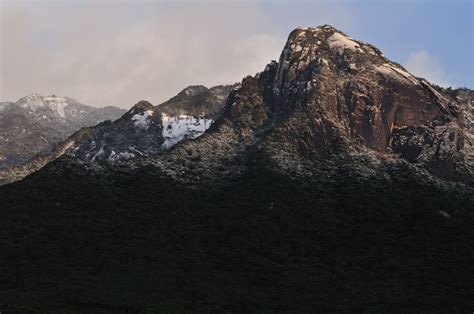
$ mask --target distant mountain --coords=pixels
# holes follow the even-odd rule
[[[14,103],[0,103],[0,169],[19,165],[24,163],[37,154],[50,152],[54,146],[68,137],[74,132],[85,126],[92,126],[106,120],[114,120],[122,115],[125,110],[114,107],[97,108],[81,104],[72,98],[52,96],[42,96],[34,94],[20,99]]]
[[[44,312],[291,313],[459,313],[472,311],[474,297],[472,257],[474,253],[473,91],[468,89],[444,89],[409,73],[400,65],[385,58],[375,46],[354,39],[327,24],[316,28],[298,28],[290,33],[279,60],[269,63],[261,73],[244,78],[239,86],[227,87],[228,95],[223,104],[201,87],[186,89],[166,104],[155,107],[142,100],[116,121],[81,130],[58,146],[60,156],[24,179],[1,187],[0,253],[0,281],[7,287],[0,290],[0,303],[15,311],[26,308]]]

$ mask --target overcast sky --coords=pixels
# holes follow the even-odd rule
[[[175,95],[186,86],[193,84],[210,86],[238,82],[246,75],[261,71],[270,60],[278,58],[289,32],[297,26],[315,26],[328,23],[357,39],[372,43],[381,49],[387,57],[404,65],[413,73],[443,86],[474,87],[473,47],[474,43],[473,0],[412,0],[391,1],[385,0],[347,1],[196,1],[131,1],[121,2],[108,0],[92,1],[67,0],[57,1],[17,1],[0,0],[0,101],[15,101],[19,98],[34,93],[45,95],[53,94],[72,97],[85,104],[97,106],[113,105],[128,108],[141,99],[157,104]]]

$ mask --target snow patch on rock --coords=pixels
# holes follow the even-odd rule
[[[348,49],[355,52],[360,51],[358,52],[363,52],[358,43],[357,43],[350,38],[341,34],[337,32],[336,32],[328,38],[328,42],[329,46],[331,49],[335,49],[341,54],[343,53],[345,49]]]
[[[419,85],[419,84],[418,80],[409,73],[401,69],[397,68],[390,64],[386,63],[379,66],[375,66],[376,70],[380,73],[386,76],[396,80],[403,83],[409,83],[417,85]]]
[[[61,118],[66,118],[65,109],[68,105],[67,101],[64,97],[46,96],[48,97],[43,97],[43,101],[51,110],[56,111]]]
[[[153,115],[153,111],[151,110],[147,110],[143,112],[138,114],[133,115],[131,119],[134,121],[134,126],[137,128],[145,130],[148,129],[150,121],[150,117]]]
[[[167,116],[166,114],[162,114],[162,135],[165,141],[161,146],[166,149],[170,148],[175,145],[179,142],[187,138],[193,139],[198,137],[202,135],[212,124],[215,120],[192,116],[188,115],[172,116]]]
[[[114,150],[112,150],[108,158],[108,161],[112,161],[127,160],[135,157],[135,155],[134,153],[126,152],[121,152],[117,154]]]
[[[99,151],[95,154],[91,160],[93,161],[98,157],[99,157],[104,154],[104,147],[102,146]]]
[[[41,96],[37,94],[33,94],[22,98],[16,103],[21,107],[29,110],[31,114],[35,112],[40,108],[47,108],[52,111],[56,113],[60,117],[64,119],[66,116],[65,109],[68,105],[67,99],[63,97],[58,97],[53,95],[51,96]]]
[[[20,107],[28,109],[35,111],[37,108],[45,106],[45,104],[42,99],[42,97],[37,94],[33,94],[19,99],[17,103]]]

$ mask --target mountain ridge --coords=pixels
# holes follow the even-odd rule
[[[472,137],[473,127],[463,125],[470,122],[468,107],[472,98],[472,91],[464,94],[463,101],[449,95],[448,90],[431,85],[426,80],[414,77],[400,65],[385,59],[381,51],[372,45],[355,40],[328,24],[319,27],[297,28],[290,33],[279,61],[273,61],[254,78],[264,83],[256,83],[263,90],[259,97],[266,98],[259,114],[273,116],[266,122],[271,125],[294,110],[305,120],[304,115],[316,116],[320,120],[311,122],[315,138],[311,139],[319,148],[319,153],[325,155],[334,141],[346,142],[352,150],[360,144],[381,153],[394,154],[425,167],[437,175],[449,179],[469,181],[473,171],[471,164],[462,160],[473,158]],[[177,117],[182,115],[184,106],[187,113],[192,113],[185,125],[200,123],[199,118],[195,123],[192,117],[202,116],[203,110],[207,112],[204,121],[216,121],[222,113],[233,118],[234,108],[228,104],[223,112],[224,99],[229,92],[229,88],[223,92],[221,85],[208,89],[200,84],[186,88],[156,108],[149,103],[144,105],[147,110],[140,109],[140,114],[134,113],[134,117],[120,118],[127,120],[132,119],[134,125],[145,130],[157,122],[156,138],[136,151],[133,144],[142,140],[135,137],[125,143],[128,148],[114,148],[113,144],[103,156],[124,159],[141,155],[155,154],[161,150],[162,141],[159,128],[160,120],[171,121],[167,114]],[[70,155],[96,159],[101,146],[95,150],[74,147],[67,150]],[[301,104],[295,99],[314,97]],[[175,133],[171,124],[162,127],[170,128],[170,135]],[[258,123],[253,115],[248,123]],[[177,140],[171,140],[166,147],[176,144]],[[203,94],[213,101],[199,99]],[[436,125],[427,125],[426,121],[433,120]],[[233,85],[230,90],[236,90],[239,85]],[[461,88],[451,93],[463,93]],[[321,103],[315,106],[310,104],[315,101]],[[440,157],[439,153],[441,148],[444,155]],[[450,138],[441,138],[444,134]],[[212,97],[214,89],[217,93]],[[78,154],[73,151],[79,149]]]
[[[82,128],[54,147],[51,152],[40,153],[27,162],[8,169],[0,170],[0,184],[5,184],[18,180],[39,169],[49,162],[65,154],[92,161],[107,160],[112,162],[160,152],[167,149],[186,138],[195,138],[203,134],[222,113],[227,94],[239,84],[232,85],[221,85],[209,88],[202,86],[190,86],[163,103],[156,106],[145,100],[139,101],[121,116],[114,121],[105,121],[92,127]]]

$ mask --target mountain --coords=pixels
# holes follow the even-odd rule
[[[231,90],[221,112],[204,135],[177,143],[170,148],[122,160],[99,160],[69,151],[26,178],[0,188],[0,199],[4,218],[0,223],[1,266],[0,281],[7,285],[0,292],[0,303],[11,309],[53,313],[81,312],[254,313],[374,312],[393,313],[458,313],[472,310],[474,295],[472,284],[474,245],[474,193],[472,169],[472,91],[467,89],[443,89],[408,73],[401,65],[387,60],[377,48],[352,38],[327,24],[316,28],[299,28],[291,32],[278,62],[271,62],[257,75],[244,78],[241,85]],[[122,117],[128,142],[138,127],[160,134],[165,129],[155,118],[158,108],[141,101]],[[120,131],[110,128],[111,138],[119,137]],[[157,145],[164,145],[164,137],[156,136]],[[116,142],[103,140],[107,146]]]
[[[141,101],[134,105],[130,110],[114,121],[105,121],[92,127],[84,127],[53,147],[49,152],[38,154],[23,164],[0,171],[0,185],[16,181],[39,169],[49,162],[65,154],[86,160],[114,162],[147,155],[159,153],[170,148],[179,142],[187,138],[196,138],[204,133],[223,113],[226,99],[232,89],[237,88],[240,84],[217,86],[208,89],[203,86],[189,86],[174,97],[156,107],[146,101]]]
[[[64,140],[74,132],[83,127],[95,125],[100,122],[107,120],[113,120],[121,116],[124,110],[113,107],[96,108],[84,105],[71,98],[54,96],[42,96],[35,94],[22,98],[14,103],[0,103],[0,169],[16,166],[24,163],[36,155],[50,152],[56,144]]]
[[[78,141],[68,150],[66,154],[86,160],[104,160],[113,161],[124,160],[140,156],[155,154],[170,148],[179,142],[187,138],[196,138],[201,135],[222,115],[226,99],[232,89],[239,85],[216,86],[209,89],[203,86],[189,86],[171,99],[155,107],[150,102],[140,101],[119,119],[113,122],[105,122],[90,129],[90,137],[85,141]]]

